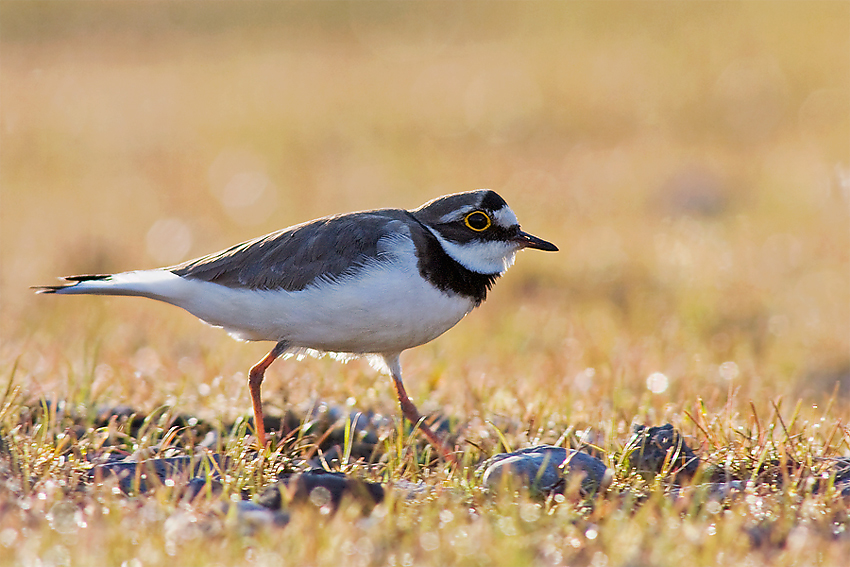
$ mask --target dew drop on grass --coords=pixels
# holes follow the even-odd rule
[[[668,388],[669,382],[668,378],[663,373],[655,372],[650,374],[646,381],[647,388],[653,393],[658,394],[665,392]]]
[[[727,361],[719,365],[718,370],[721,377],[726,380],[730,381],[736,378],[739,374],[739,367],[735,362],[731,361]]]
[[[162,366],[160,358],[156,350],[150,347],[142,347],[136,351],[131,360],[131,363],[139,375],[151,375],[158,371]]]
[[[503,516],[498,520],[497,524],[499,529],[504,535],[509,536],[513,536],[517,535],[516,527],[512,518],[507,516]]]
[[[523,503],[520,507],[519,515],[522,520],[527,523],[531,523],[537,521],[540,517],[542,513],[541,507],[535,503]]]
[[[438,535],[434,532],[425,532],[420,537],[420,545],[424,551],[433,551],[437,550],[440,546],[440,540]]]
[[[331,495],[330,491],[326,488],[320,486],[315,488],[310,492],[309,499],[312,504],[319,508],[323,507],[327,505],[331,502]]]
[[[609,561],[607,555],[600,551],[598,551],[594,554],[590,564],[593,567],[606,567],[609,565]]]
[[[42,557],[43,563],[39,562],[38,564],[56,566],[67,566],[71,565],[71,558],[69,550],[65,547],[61,545],[56,545],[46,550]]]
[[[357,540],[355,547],[355,552],[360,555],[361,560],[370,558],[374,553],[374,544],[370,538],[364,536]]]
[[[588,392],[592,386],[595,375],[595,368],[587,368],[580,372],[577,373],[573,381],[576,388],[583,392]]]
[[[63,534],[71,534],[76,532],[78,528],[77,508],[76,505],[68,501],[60,501],[52,506],[46,517],[51,528],[57,532]]]
[[[9,527],[4,529],[0,532],[0,545],[4,547],[10,547],[14,544],[17,539],[18,535],[17,531],[13,528]]]

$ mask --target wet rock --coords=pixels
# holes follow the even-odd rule
[[[200,478],[205,482],[207,478],[218,479],[218,473],[226,463],[223,455],[213,454],[202,457],[193,457],[185,456],[139,460],[123,459],[109,462],[95,466],[89,473],[90,480],[94,482],[102,482],[112,477],[117,478],[119,488],[126,493],[144,493],[171,480],[176,487],[188,486],[191,479]]]
[[[227,510],[228,524],[232,527],[236,527],[238,532],[242,535],[253,535],[262,529],[283,527],[288,524],[290,517],[288,512],[280,509],[274,510],[260,504],[249,501],[239,501],[225,506]]]
[[[648,427],[641,425],[634,425],[632,436],[627,443],[625,450],[628,456],[630,466],[637,471],[643,473],[656,474],[664,472],[665,467],[679,478],[690,478],[695,474],[701,461],[686,444],[680,433],[670,423],[659,427]]]
[[[591,494],[608,486],[614,475],[601,460],[587,454],[564,448],[544,445],[497,455],[484,462],[479,468],[483,483],[491,489],[496,488],[504,482],[513,482],[527,486],[533,493],[562,493],[576,478],[580,478],[580,487],[583,494]]]
[[[211,496],[215,496],[221,493],[223,489],[223,485],[220,479],[216,477],[196,476],[190,480],[186,484],[182,498],[186,502],[193,501],[196,497],[206,495]]]
[[[823,472],[817,480],[815,480],[813,488],[815,492],[820,492],[826,489],[830,484],[834,485],[836,491],[843,497],[850,496],[850,458],[846,457],[837,457],[839,458],[822,459],[828,463]]]
[[[286,502],[297,504],[310,503],[318,507],[329,505],[334,512],[338,508],[344,497],[349,497],[362,506],[364,513],[368,513],[373,507],[384,500],[384,489],[380,484],[366,481],[352,477],[339,472],[329,472],[322,469],[313,469],[300,473],[282,475],[279,482],[266,488],[258,499],[260,505],[271,510],[280,510]]]
[[[834,479],[836,484],[841,483],[850,482],[850,458],[842,457],[834,460],[830,467],[834,474]]]
[[[850,458],[846,457],[842,457],[835,460],[830,467],[834,475],[834,486],[836,491],[844,498],[850,497]]]

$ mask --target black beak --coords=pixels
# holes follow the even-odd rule
[[[558,251],[558,248],[553,244],[529,234],[521,231],[519,231],[517,235],[513,240],[523,248],[527,248],[536,249],[544,251]]]

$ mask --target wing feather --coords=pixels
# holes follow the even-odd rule
[[[387,209],[326,217],[285,229],[236,245],[225,250],[168,268],[172,272],[182,277],[212,282],[230,287],[263,290],[282,289],[288,291],[299,291],[319,279],[332,280],[355,272],[367,263],[383,260],[379,244],[381,239],[394,233],[393,228],[398,229],[397,221],[409,223],[410,218],[404,210]]]

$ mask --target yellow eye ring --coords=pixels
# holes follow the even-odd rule
[[[481,211],[475,211],[468,214],[464,217],[464,222],[467,227],[474,231],[479,232],[486,230],[491,226],[492,222],[489,216],[485,213]]]

